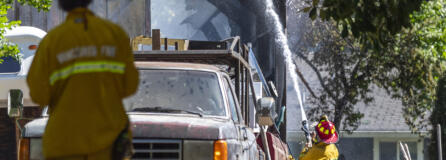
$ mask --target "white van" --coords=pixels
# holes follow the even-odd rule
[[[9,40],[10,42],[18,45],[20,51],[19,55],[20,57],[20,61],[10,57],[2,57],[3,61],[0,65],[0,108],[6,108],[8,95],[9,90],[14,89],[20,89],[23,93],[23,106],[36,106],[31,100],[29,94],[29,90],[26,81],[26,76],[33,59],[36,50],[41,40],[46,34],[46,32],[38,28],[27,26],[19,26],[6,31],[5,38]]]

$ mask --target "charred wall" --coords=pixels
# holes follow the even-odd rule
[[[278,106],[282,106],[286,104],[286,68],[282,54],[282,49],[277,46],[275,40],[274,25],[272,25],[271,20],[265,12],[266,8],[263,0],[178,0],[174,1],[152,0],[152,28],[161,29],[161,37],[200,40],[208,40],[215,41],[235,36],[241,36],[242,43],[252,43],[254,51],[267,80],[274,82],[279,93]],[[286,24],[286,0],[274,0],[277,11],[283,24]],[[282,125],[283,139],[285,136],[286,126]]]
[[[131,37],[142,35],[150,36],[151,27],[161,29],[162,36],[170,38],[179,38],[201,40],[219,40],[235,36],[241,36],[243,43],[253,43],[253,48],[263,71],[267,79],[275,82],[277,88],[281,94],[281,100],[279,100],[279,105],[285,105],[285,66],[281,53],[281,49],[276,46],[274,39],[273,26],[268,23],[267,15],[265,15],[265,5],[263,1],[255,0],[179,0],[172,1],[158,0],[143,0],[139,1],[125,0],[94,0],[89,8],[94,11],[96,15],[110,20],[122,26],[129,35]],[[12,20],[20,20],[23,26],[34,26],[46,31],[51,29],[64,21],[66,14],[58,8],[57,0],[54,0],[50,12],[38,12],[35,8],[15,4],[14,9],[8,11],[8,18]],[[278,12],[281,18],[282,22],[286,22],[286,17],[285,0],[274,0]]]
[[[128,0],[94,0],[89,7],[98,16],[105,18],[122,26],[127,33],[131,37],[142,35],[150,36],[150,30],[153,28],[161,29],[162,37],[201,40],[219,40],[240,35],[243,43],[252,43],[254,51],[267,80],[274,82],[279,93],[280,97],[277,102],[278,106],[286,105],[286,68],[280,48],[276,45],[275,38],[275,34],[265,12],[266,7],[263,1],[255,0],[177,0],[173,1],[159,0],[142,0],[138,1]],[[39,12],[34,8],[27,6],[15,5],[13,10],[8,11],[8,18],[12,20],[21,20],[23,26],[34,26],[46,31],[48,31],[64,21],[66,14],[58,8],[57,0],[53,0],[53,6],[49,12]],[[273,0],[284,26],[286,21],[286,0]],[[286,124],[282,128],[283,137],[285,137]]]

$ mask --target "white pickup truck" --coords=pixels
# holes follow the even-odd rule
[[[256,92],[250,66],[247,60],[247,49],[237,48],[238,52],[234,48],[241,45],[236,38],[230,42],[231,49],[207,50],[159,51],[135,51],[135,64],[140,74],[140,82],[138,92],[132,97],[124,101],[125,107],[130,119],[130,126],[132,130],[135,153],[131,159],[161,159],[184,160],[206,160],[210,159],[227,160],[257,160],[264,159],[269,149],[277,148],[282,150],[274,154],[275,159],[286,159],[288,152],[284,143],[278,140],[267,140],[265,130],[255,131],[256,126],[267,126],[273,123],[271,111],[275,104],[273,97],[262,97]],[[47,116],[43,116],[26,124],[22,130],[19,147],[19,159],[43,159],[41,149],[41,140],[48,118]],[[20,104],[20,99],[12,98],[15,104]],[[272,146],[261,148],[260,144],[264,146]],[[10,108],[16,108],[13,104]]]

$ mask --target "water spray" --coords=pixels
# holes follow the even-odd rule
[[[272,22],[274,25],[274,31],[276,34],[275,40],[281,47],[283,51],[282,54],[284,55],[286,64],[288,68],[293,84],[294,91],[296,92],[301,113],[302,125],[303,125],[302,129],[305,133],[306,138],[307,142],[311,142],[311,135],[310,137],[309,130],[308,122],[304,109],[301,93],[299,88],[298,77],[296,72],[293,72],[296,70],[296,66],[294,64],[291,51],[288,44],[288,40],[284,32],[283,27],[283,26],[280,21],[278,14],[275,12],[274,7],[272,0],[265,0],[266,8],[266,13],[272,18]],[[307,144],[311,145],[311,143]]]

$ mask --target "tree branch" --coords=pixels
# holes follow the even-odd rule
[[[294,64],[296,67],[296,72],[302,81],[303,83],[309,91],[312,96],[317,99],[318,98],[313,91],[306,80],[303,76],[302,74],[295,63]]]
[[[336,99],[336,98],[328,88],[325,84],[321,75],[319,71],[315,65],[310,62],[310,60],[308,60],[308,58],[301,54],[297,52],[295,52],[299,57],[305,61],[305,63],[306,63],[310,66],[317,76],[318,80],[320,83],[320,84],[324,90],[329,96],[331,98],[334,100]]]
[[[369,56],[364,53],[366,52],[360,51],[360,56],[361,54],[363,58],[360,58],[356,64],[355,64],[353,69],[350,75],[350,79],[355,81],[362,81],[364,78],[369,76],[367,72],[368,72],[369,64],[367,64],[366,69],[367,67],[366,73],[361,74],[356,77],[353,75],[357,75],[357,74],[359,70],[360,65],[364,60],[369,58]]]

